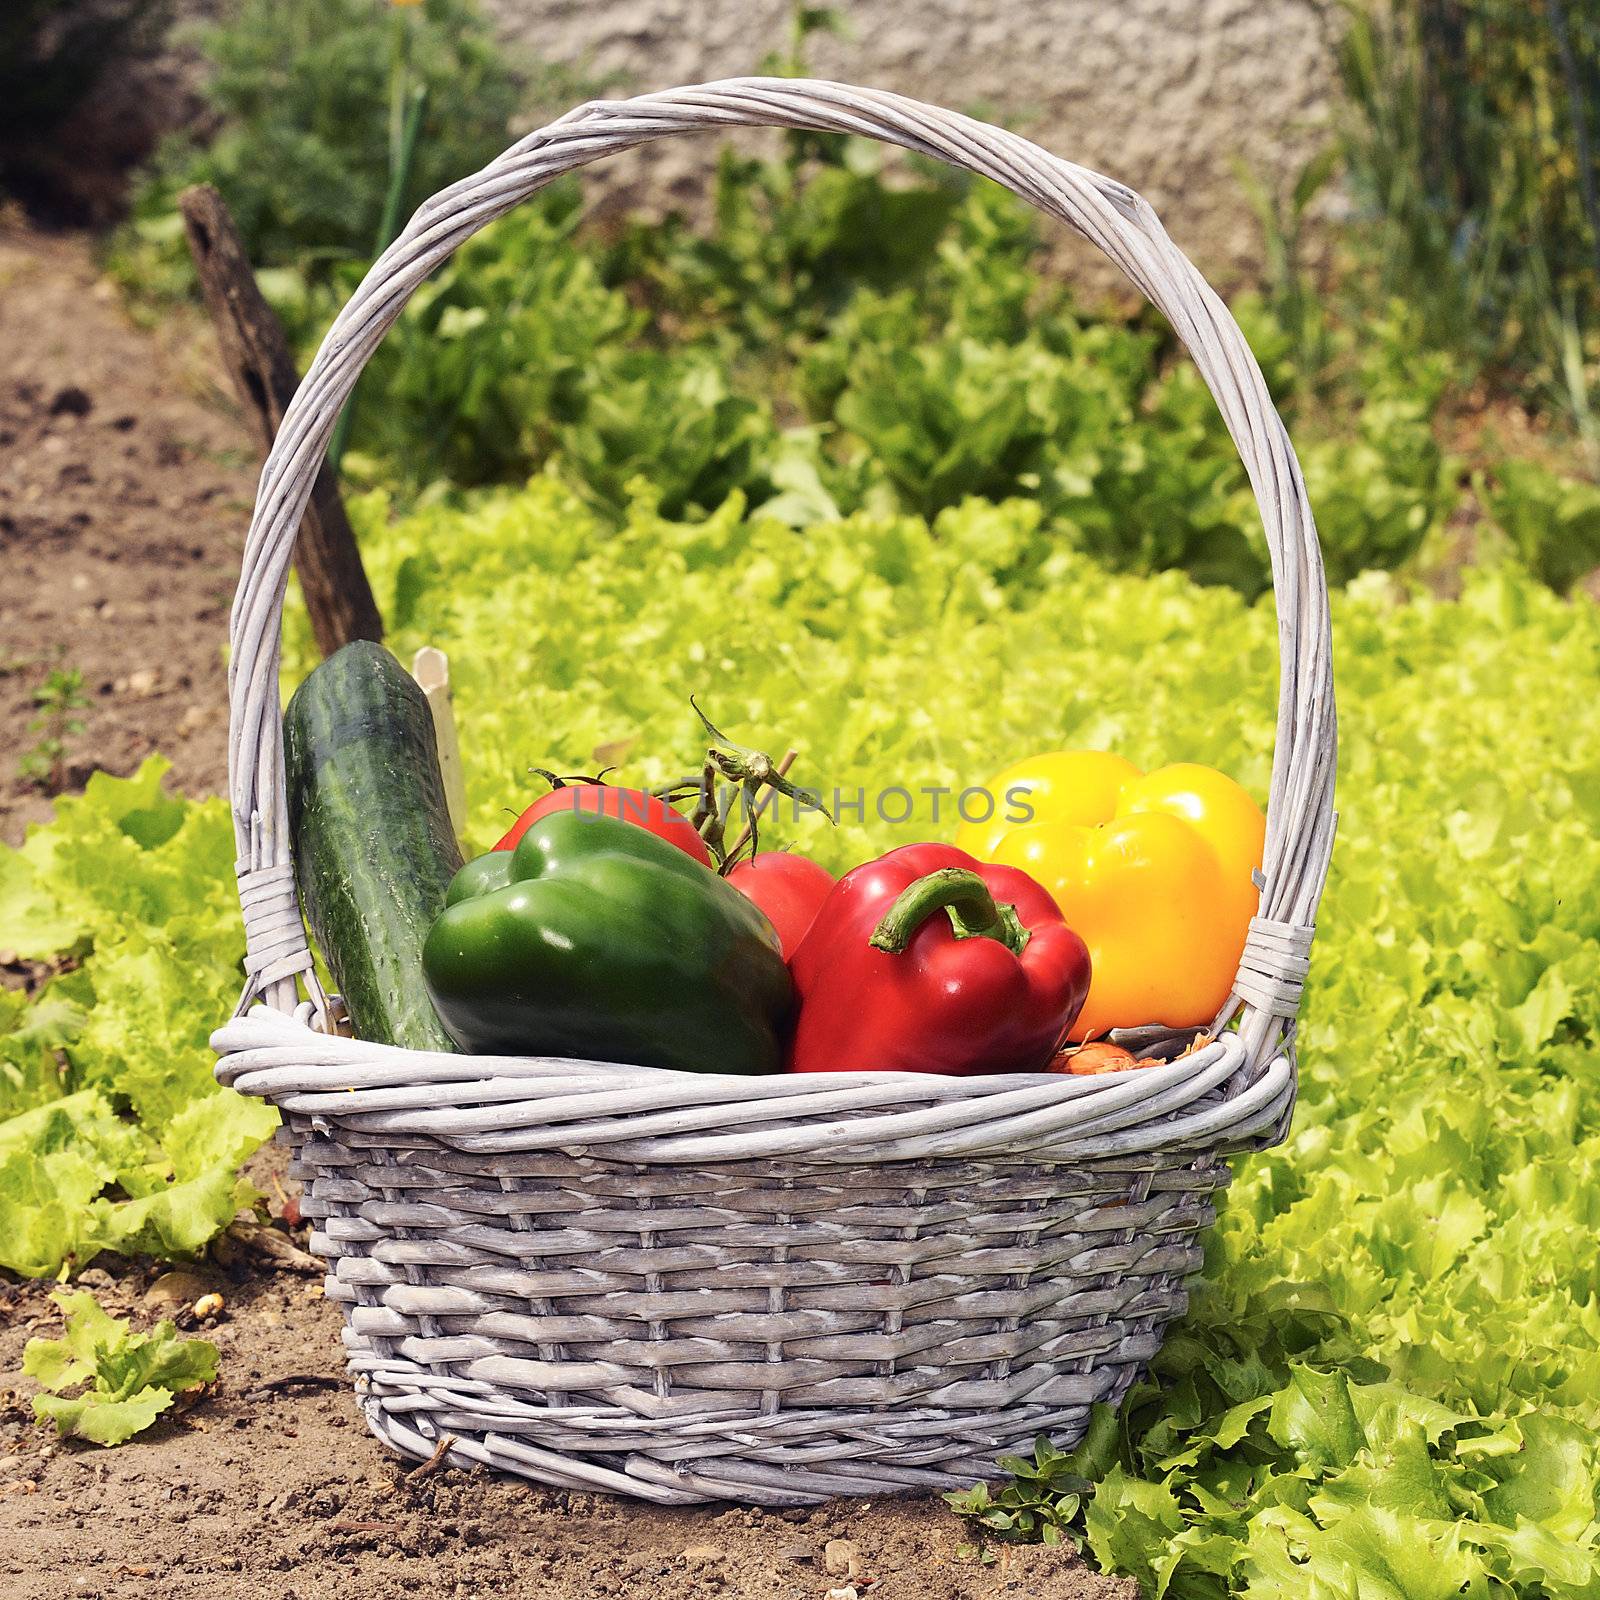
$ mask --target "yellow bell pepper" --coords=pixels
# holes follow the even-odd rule
[[[955,844],[979,859],[1021,867],[1045,887],[1091,951],[1091,991],[1071,1035],[1075,1041],[1098,1036],[1113,1028],[1160,1022],[1174,1027],[1202,1025],[1212,1019],[1227,999],[1259,897],[1251,876],[1262,862],[1266,818],[1247,792],[1231,778],[1202,764],[1175,763],[1146,774],[1125,759],[1107,752],[1069,751],[1042,755],[1012,766],[989,783],[995,811],[987,822],[963,822]],[[1027,821],[1010,820],[1029,808]]]

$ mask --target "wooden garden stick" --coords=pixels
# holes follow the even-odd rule
[[[450,687],[448,657],[435,646],[423,646],[416,652],[412,666],[412,674],[427,698],[434,722],[440,769],[450,819],[458,835],[464,827],[466,811],[463,769]]]
[[[204,183],[185,190],[178,200],[201,289],[228,370],[264,456],[270,447],[299,381],[281,322],[261,294],[236,226],[218,190]],[[293,557],[318,647],[325,657],[355,639],[383,640],[383,624],[332,472],[324,465],[317,476],[297,538]]]
[[[417,1481],[431,1476],[443,1465],[447,1453],[457,1441],[454,1435],[448,1433],[440,1436],[430,1456],[420,1465],[408,1471],[405,1475],[408,1481]]]

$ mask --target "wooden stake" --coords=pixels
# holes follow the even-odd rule
[[[466,808],[463,770],[450,686],[448,657],[435,646],[423,646],[416,652],[412,666],[412,675],[424,692],[433,716],[441,775],[450,819],[459,838],[465,823]]]
[[[263,454],[269,449],[299,380],[281,322],[262,297],[236,226],[219,192],[209,184],[184,190],[179,205],[206,306],[215,327],[221,352]],[[355,639],[382,640],[383,626],[333,474],[325,464],[319,473],[298,534],[294,559],[317,644],[325,657]]]

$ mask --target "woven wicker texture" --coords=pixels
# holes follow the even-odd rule
[[[670,1503],[724,1497],[769,1504],[968,1482],[1040,1432],[1076,1439],[1094,1402],[1119,1398],[1182,1308],[1227,1154],[1282,1138],[1296,1092],[1292,1032],[1333,837],[1334,716],[1327,593],[1299,466],[1252,355],[1226,309],[1131,190],[975,120],[882,92],[808,80],[743,79],[582,106],[427,203],[369,273],[326,336],[265,464],[232,619],[230,770],[249,976],[237,1015],[215,1035],[219,1079],[279,1105],[346,1327],[350,1364],[369,1426],[397,1450],[424,1457],[448,1434],[452,1456],[565,1486],[609,1489]],[[1159,1028],[1132,1037],[1164,1064],[1117,1077],[952,1079],[875,1072],[757,1079],[563,1060],[421,1054],[332,1034],[297,910],[286,820],[278,684],[281,611],[294,536],[339,409],[409,295],[464,239],[564,172],[649,139],[738,126],[775,126],[866,134],[993,178],[1099,246],[1171,321],[1215,396],[1256,492],[1272,557],[1281,644],[1279,712],[1261,898],[1219,1038],[1187,1055]]]

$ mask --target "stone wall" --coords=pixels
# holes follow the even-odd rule
[[[1240,161],[1270,181],[1288,181],[1323,140],[1334,88],[1325,0],[840,0],[848,37],[814,37],[809,52],[815,73],[887,88],[1005,121],[1055,152],[1131,184],[1153,204],[1176,241],[1217,281],[1228,285],[1250,276],[1259,256],[1259,235],[1237,180]],[[786,39],[790,0],[485,0],[509,41],[543,58],[622,78],[621,93],[747,73]],[[598,181],[606,192],[650,205],[691,202],[711,164],[709,143],[679,138],[612,162]],[[1066,260],[1094,272],[1083,246],[1065,247]]]

